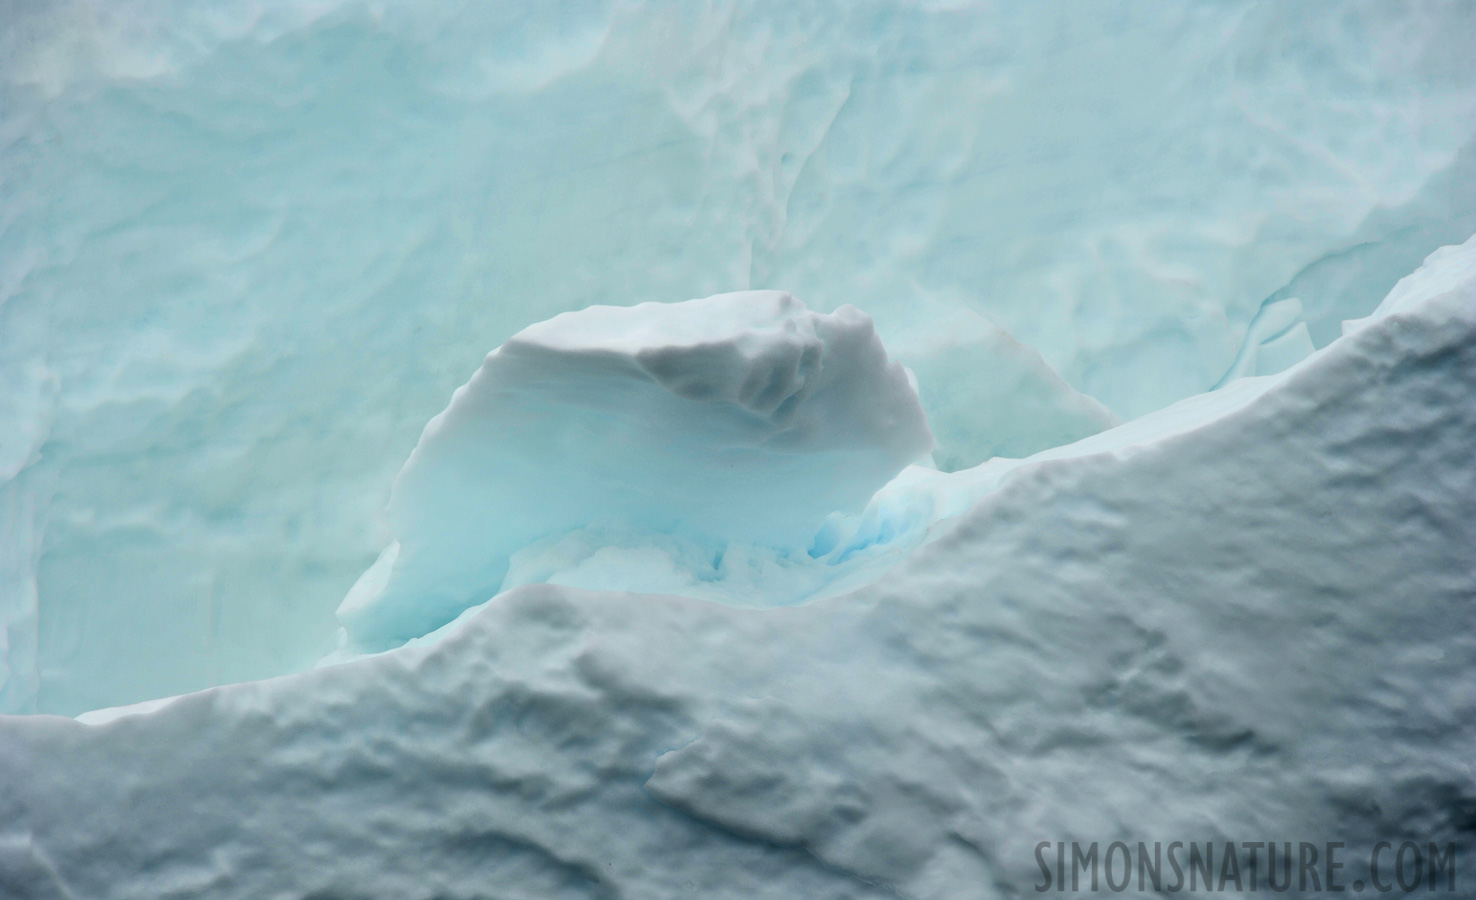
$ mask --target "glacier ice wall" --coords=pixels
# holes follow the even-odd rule
[[[334,607],[392,537],[376,515],[422,427],[489,350],[529,323],[590,304],[675,301],[743,288],[788,288],[823,312],[854,302],[915,372],[945,466],[961,468],[997,453],[1023,456],[1209,388],[1227,374],[1262,303],[1297,298],[1313,345],[1324,346],[1432,249],[1474,231],[1476,66],[1466,48],[1476,13],[1468,3],[1163,4],[973,3],[474,3],[8,0],[0,4],[0,541],[1,709],[69,712],[302,668],[334,644]],[[979,423],[977,392],[953,386],[1014,382],[1052,411],[1047,424],[1019,414]]]
[[[436,646],[406,648],[315,671],[210,690],[80,722],[52,716],[0,717],[0,886],[26,898],[329,897],[728,898],[885,898],[980,900],[1034,895],[1036,841],[1297,839],[1346,843],[1346,884],[1363,877],[1373,842],[1409,835],[1470,846],[1476,662],[1476,470],[1470,463],[1476,436],[1476,239],[1436,253],[1347,335],[1277,375],[1254,377],[1017,465],[1009,478],[871,586],[797,607],[753,611],[684,598],[532,585],[509,592],[464,620]],[[965,489],[985,467],[932,477]]]

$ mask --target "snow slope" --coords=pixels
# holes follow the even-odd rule
[[[50,716],[0,718],[0,870],[10,891],[29,898],[510,897],[906,897],[951,900],[1033,895],[1038,840],[1345,840],[1351,882],[1368,843],[1396,834],[1469,842],[1476,665],[1476,466],[1476,238],[1433,255],[1367,322],[1304,362],[1212,403],[1192,404],[1089,452],[1047,454],[1016,468],[1006,481],[871,586],[802,606],[754,611],[683,598],[531,585],[511,591],[464,619],[440,641],[296,675],[211,689],[90,725]]]

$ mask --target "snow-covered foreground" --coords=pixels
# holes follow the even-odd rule
[[[872,585],[798,606],[759,611],[671,596],[528,584],[462,618],[437,641],[280,678],[211,689],[92,724],[41,715],[0,720],[0,889],[24,898],[662,898],[993,897],[1034,895],[1037,841],[1336,840],[1348,842],[1351,882],[1361,846],[1392,836],[1467,841],[1476,787],[1469,765],[1476,728],[1476,465],[1476,239],[1435,254],[1346,336],[1282,374],[1250,381],[1021,465]]]

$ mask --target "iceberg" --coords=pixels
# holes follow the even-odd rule
[[[491,350],[531,323],[593,305],[673,302],[735,290],[784,288],[822,314],[849,303],[867,312],[896,361],[914,371],[944,469],[1043,452],[1204,392],[1225,380],[1265,303],[1297,298],[1314,349],[1327,346],[1435,249],[1476,233],[1476,57],[1466,51],[1474,14],[1466,4],[1321,3],[1296,10],[1244,0],[1189,6],[790,0],[672,4],[621,2],[406,3],[389,0],[44,1],[8,3],[0,19],[0,523],[1,711],[67,714],[305,669],[334,648],[344,594],[395,538],[379,511],[425,425]],[[1307,346],[1296,340],[1261,359],[1279,366]]]
[[[1365,877],[1369,847],[1415,822],[1429,840],[1456,841],[1468,827],[1473,607],[1476,408],[1476,238],[1435,254],[1358,327],[1299,363],[1017,464],[986,491],[978,469],[929,477],[983,492],[872,585],[798,606],[752,610],[688,598],[533,584],[515,588],[458,621],[441,639],[281,678],[227,686],[78,721],[43,715],[0,719],[0,884],[22,897],[506,896],[513,897],[846,897],[987,898],[1026,895],[1042,878],[1033,853],[1038,842],[1185,835],[1220,841],[1285,835],[1347,843],[1347,880]],[[887,491],[937,489],[904,473]]]
[[[19,0],[0,5],[0,900],[646,898],[994,900],[1067,890],[1042,846],[1269,841],[1342,845],[1342,883],[1353,893],[1392,877],[1369,868],[1380,842],[1440,845],[1465,890],[1476,793],[1470,762],[1476,709],[1476,401],[1476,4],[1391,2],[1124,4],[768,0],[446,3],[391,0]],[[1242,859],[1234,890],[1281,890]]]

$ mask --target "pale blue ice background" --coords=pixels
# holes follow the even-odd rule
[[[852,302],[873,315],[890,350],[913,370],[948,469],[1060,445],[1241,375],[1280,368],[1337,335],[1338,321],[1364,314],[1430,251],[1476,232],[1476,6],[1463,3],[718,3],[4,2],[0,2],[0,625],[0,710],[73,712],[303,668],[335,645],[334,608],[390,538],[378,511],[423,426],[491,348],[525,325],[586,304],[673,301],[749,287],[785,288],[819,311]]]

